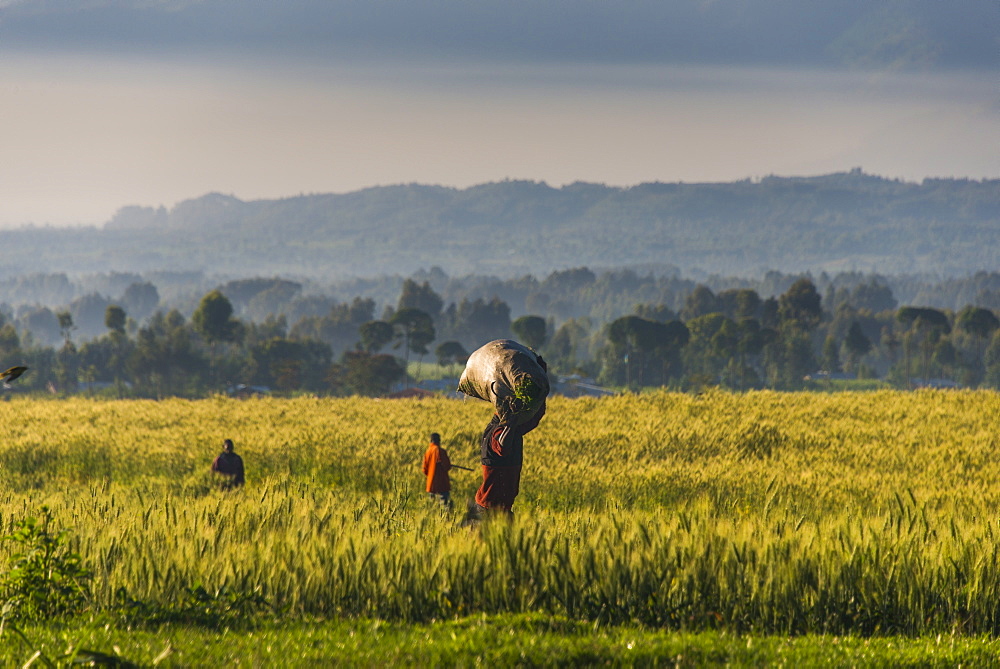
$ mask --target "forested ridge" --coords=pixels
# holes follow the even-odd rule
[[[415,184],[378,187],[345,194],[321,194],[249,202],[214,193],[167,208],[124,207],[102,228],[61,229],[35,226],[0,232],[0,243],[20,251],[4,265],[3,276],[53,272],[209,272],[237,277],[280,275],[301,279],[328,280],[396,273],[404,275],[437,265],[454,275],[474,274],[510,277],[528,273],[536,275],[574,267],[609,268],[650,265],[673,266],[686,273],[760,275],[766,271],[799,272],[876,271],[883,274],[930,273],[952,277],[996,268],[1000,243],[1000,180],[926,179],[918,185],[853,171],[814,177],[772,177],[728,183],[650,183],[624,188],[580,182],[556,189],[540,182],[506,181],[459,189]]]
[[[817,177],[776,177],[721,184],[645,184],[628,188],[579,183],[557,189],[537,182],[507,181],[460,189],[413,184],[249,203],[215,193],[167,208],[124,207],[104,228],[25,228],[0,232],[0,241],[15,249],[0,273],[0,361],[32,367],[20,387],[62,393],[112,386],[120,396],[199,396],[244,383],[289,392],[383,394],[404,380],[408,363],[419,359],[456,367],[473,349],[494,338],[517,337],[545,354],[555,375],[581,375],[615,387],[802,388],[820,371],[907,387],[931,381],[967,386],[1000,385],[1000,272],[1000,181],[937,179],[908,184],[854,171]]]
[[[800,276],[771,272],[761,282],[715,277],[705,284],[676,276],[640,276],[630,270],[598,273],[583,267],[552,273],[541,280],[529,275],[506,281],[488,277],[450,278],[439,268],[380,285],[398,287],[392,303],[359,294],[342,301],[329,295],[303,293],[303,285],[280,277],[231,280],[204,293],[190,309],[160,298],[156,285],[148,281],[130,283],[116,299],[90,292],[64,308],[0,305],[0,360],[31,367],[18,388],[62,394],[103,389],[118,396],[159,397],[174,395],[194,397],[244,386],[260,386],[287,393],[384,395],[406,381],[411,362],[433,361],[455,378],[472,350],[493,339],[514,337],[544,355],[554,376],[590,378],[608,386],[637,389],[655,386],[694,390],[706,387],[796,389],[828,386],[830,380],[856,380],[870,387],[967,386],[1000,387],[1000,274],[980,272],[960,283],[923,284],[927,295],[948,294],[956,301],[975,291],[975,298],[956,309],[900,303],[884,276],[855,274]],[[129,275],[102,278],[120,285]]]

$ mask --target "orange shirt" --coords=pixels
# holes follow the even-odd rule
[[[426,452],[423,459],[423,471],[426,476],[426,492],[431,493],[441,493],[450,492],[450,483],[449,472],[451,465],[447,451],[438,445],[431,443]]]

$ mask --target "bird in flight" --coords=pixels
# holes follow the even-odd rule
[[[3,382],[3,386],[6,388],[10,388],[10,383],[20,377],[29,368],[25,366],[14,366],[0,373],[0,378]]]

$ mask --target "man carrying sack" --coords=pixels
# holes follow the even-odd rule
[[[482,347],[471,355],[459,384],[459,391],[493,403],[495,411],[481,438],[481,461],[483,468],[483,481],[475,496],[475,501],[469,510],[468,521],[481,519],[489,514],[501,514],[509,519],[513,518],[513,504],[518,493],[523,460],[523,436],[536,427],[545,413],[545,399],[549,391],[546,363],[532,350],[512,340],[497,340]]]

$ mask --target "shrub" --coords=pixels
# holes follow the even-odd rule
[[[52,515],[48,507],[43,505],[41,521],[31,516],[17,523],[14,532],[3,539],[19,545],[10,559],[10,569],[0,577],[0,589],[6,602],[4,617],[21,620],[39,621],[80,612],[89,600],[91,573],[84,565],[80,556],[70,550],[67,530],[54,531],[51,527]]]

